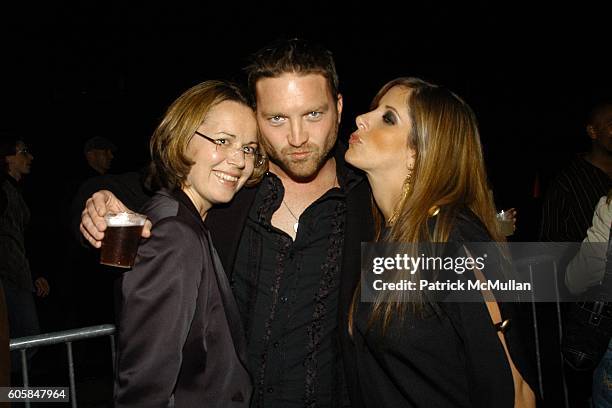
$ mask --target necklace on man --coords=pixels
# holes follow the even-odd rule
[[[298,233],[297,232],[299,227],[299,220],[291,210],[287,204],[286,203],[284,199],[283,198],[283,203],[291,215],[295,220],[296,221],[293,225],[294,232]]]
[[[297,233],[299,226],[299,219],[288,206],[284,198],[283,199],[282,203],[284,204],[286,208],[289,212],[291,216],[295,219],[295,223],[293,225],[293,231]],[[337,175],[336,175],[333,181],[333,183],[330,189],[335,187],[337,180]]]

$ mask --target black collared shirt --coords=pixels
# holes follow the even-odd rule
[[[263,180],[250,211],[239,245],[233,276],[233,287],[246,330],[248,345],[248,363],[255,389],[252,400],[252,406],[278,407],[337,406],[341,398],[340,367],[336,335],[339,280],[346,211],[346,192],[361,179],[351,171],[338,165],[338,178],[341,188],[332,188],[307,208],[299,218],[299,228],[295,241],[287,234],[271,225],[272,216],[282,203],[285,191],[278,176],[269,173]]]

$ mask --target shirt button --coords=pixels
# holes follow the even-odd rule
[[[267,387],[267,392],[269,393],[273,393],[274,391],[273,387],[269,387],[268,389]]]

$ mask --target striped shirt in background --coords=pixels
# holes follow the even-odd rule
[[[606,195],[611,186],[610,179],[607,174],[584,159],[583,155],[578,155],[556,178],[549,187],[544,200],[542,212],[542,222],[540,232],[540,241],[567,242],[581,242],[586,236],[588,228],[590,227],[595,207],[602,196]]]

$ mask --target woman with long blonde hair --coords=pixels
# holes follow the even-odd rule
[[[460,98],[448,90],[415,78],[398,78],[384,85],[374,99],[371,111],[356,118],[357,129],[350,137],[346,161],[365,172],[372,188],[379,241],[413,244],[426,243],[505,241],[496,224],[495,210],[488,184],[476,118],[470,107]],[[529,362],[521,347],[520,334],[515,330],[505,335],[499,328],[507,329],[508,324],[498,324],[511,312],[510,307],[494,302],[454,303],[432,301],[421,292],[387,291],[378,293],[372,303],[360,302],[361,289],[358,285],[349,315],[349,330],[355,345],[356,372],[366,406],[379,407],[409,406],[414,407],[535,407],[535,396],[528,382]],[[420,273],[405,275],[397,279],[419,280]]]

